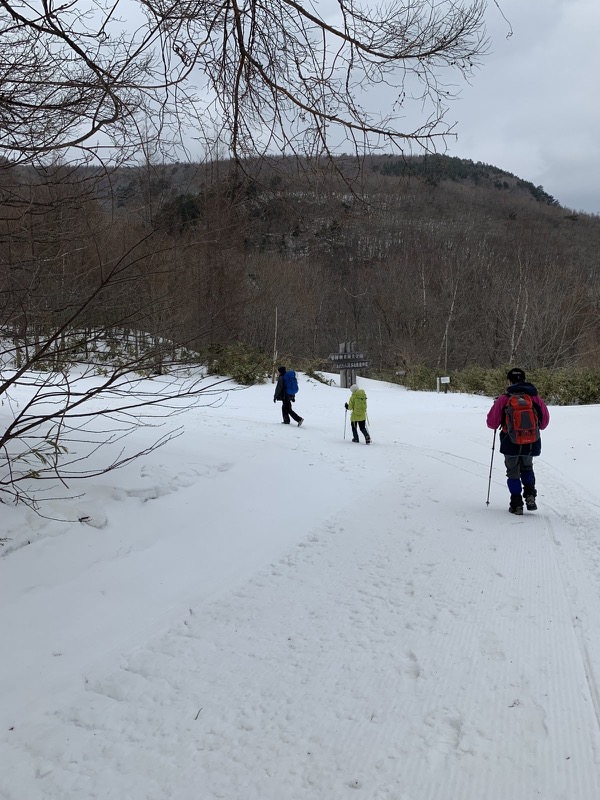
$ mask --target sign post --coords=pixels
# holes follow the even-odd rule
[[[334,368],[340,372],[340,386],[343,388],[350,388],[356,381],[355,369],[367,368],[371,365],[371,361],[365,358],[365,354],[356,351],[356,342],[346,342],[339,345],[339,352],[330,354],[329,358],[334,364]]]

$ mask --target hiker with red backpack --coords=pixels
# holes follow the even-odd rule
[[[285,366],[279,366],[278,371],[279,375],[275,389],[274,398],[273,402],[276,403],[278,400],[282,402],[282,410],[283,424],[290,424],[290,417],[296,421],[298,426],[301,426],[304,420],[292,410],[292,405],[295,401],[295,397],[299,389],[295,371],[293,370],[287,370]]]
[[[537,510],[535,480],[535,474],[533,468],[533,458],[541,454],[541,438],[540,431],[545,429],[549,422],[549,411],[534,385],[526,381],[526,377],[523,369],[513,368],[507,374],[508,385],[506,392],[497,398],[487,416],[487,426],[492,429],[500,428],[500,452],[504,455],[508,487],[510,494],[509,512],[519,515],[523,515],[523,499],[528,510],[532,511]]]

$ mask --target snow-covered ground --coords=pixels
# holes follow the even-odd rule
[[[352,444],[343,409],[349,392],[302,377],[296,407],[306,424],[283,426],[271,383],[228,393],[223,404],[191,408],[172,425],[185,424],[185,435],[123,469],[72,487],[78,499],[48,501],[43,518],[24,508],[0,505],[3,545],[0,549],[0,799],[5,800],[560,800],[596,800],[600,795],[600,495],[596,466],[600,408],[553,408],[537,466],[539,511],[510,516],[502,459],[496,448],[489,507],[486,503],[493,433],[484,424],[492,398],[408,392],[398,387],[359,378],[368,395],[372,445]],[[157,435],[146,427],[134,433],[130,446],[142,448]]]

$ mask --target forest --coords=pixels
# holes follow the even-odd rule
[[[5,414],[0,437],[0,496],[36,504],[39,487],[112,470],[143,454],[120,445],[124,436],[172,417],[186,402],[210,402],[230,376],[238,386],[265,379],[281,361],[322,379],[342,341],[356,343],[373,377],[402,381],[410,388],[433,388],[436,376],[451,376],[453,390],[495,394],[501,387],[506,365],[519,363],[555,403],[600,401],[600,354],[598,286],[599,218],[564,208],[540,186],[494,166],[445,156],[455,135],[450,108],[464,83],[473,80],[491,48],[485,19],[501,5],[487,0],[402,0],[360,7],[348,0],[325,4],[269,0],[163,3],[114,0],[58,6],[7,0],[0,9],[0,328],[0,397]],[[102,447],[106,458],[98,468],[87,459]],[[180,433],[157,431],[156,447]]]
[[[55,365],[83,357],[99,343],[121,338],[136,354],[151,347],[153,363],[159,372],[164,354],[181,347],[201,358],[219,346],[237,344],[267,354],[273,352],[276,318],[278,352],[322,365],[341,342],[354,341],[368,355],[374,370],[406,370],[422,365],[445,373],[473,365],[489,368],[516,362],[527,368],[600,365],[599,300],[600,218],[566,209],[542,189],[496,167],[441,155],[414,157],[382,156],[339,156],[320,167],[294,159],[261,157],[241,164],[223,159],[202,164],[178,163],[101,171],[57,165],[41,168],[5,164],[0,174],[0,282],[3,334],[17,366],[25,360]]]

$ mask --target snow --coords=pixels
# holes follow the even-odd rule
[[[43,518],[22,506],[0,505],[3,545],[0,549],[0,799],[5,800],[500,800],[597,800],[600,783],[600,496],[595,469],[599,407],[553,408],[536,466],[539,511],[510,516],[502,458],[495,449],[489,507],[486,503],[493,436],[484,423],[492,398],[406,391],[401,387],[359,378],[368,395],[372,445],[352,444],[343,406],[349,391],[301,376],[296,409],[306,420],[303,426],[283,426],[271,383],[223,394],[223,403],[194,406],[172,421],[173,429],[184,423],[186,433],[124,468],[70,487],[74,497],[46,501]],[[157,437],[155,428],[136,430],[129,447],[142,449]]]

